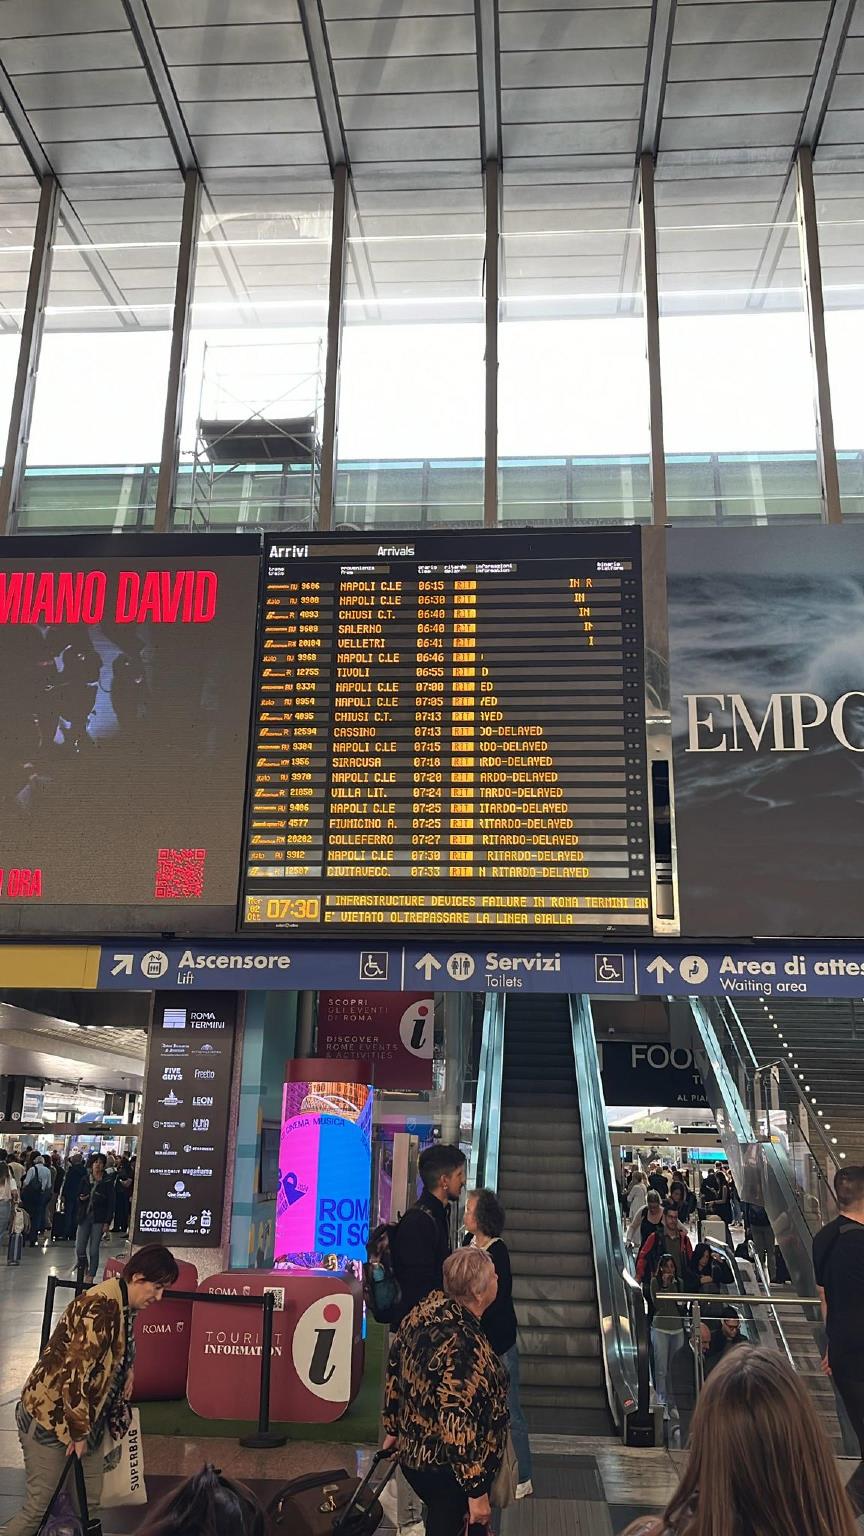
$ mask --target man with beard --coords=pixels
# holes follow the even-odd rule
[[[399,1223],[392,1242],[393,1270],[402,1292],[398,1309],[391,1325],[395,1330],[410,1310],[433,1291],[443,1289],[443,1263],[452,1251],[449,1212],[450,1203],[458,1201],[466,1180],[466,1158],[457,1146],[436,1144],[427,1148],[419,1155],[418,1168],[424,1191],[415,1205],[409,1208]]]

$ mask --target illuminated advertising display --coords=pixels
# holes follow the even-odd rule
[[[236,1021],[236,993],[212,994],[159,994],[150,1031],[142,1129],[136,1175],[137,1195],[133,1240],[139,1244],[162,1240],[172,1247],[219,1247],[221,1241]]]
[[[321,1080],[289,1081],[284,1086],[276,1214],[275,1267],[348,1271],[357,1275],[366,1256],[369,1228],[373,1089],[366,1083]]]
[[[235,924],[260,560],[259,541],[253,537],[145,537],[8,538],[0,540],[0,932],[231,932]]]
[[[389,540],[354,534],[266,544],[242,914],[243,925],[317,932],[530,931],[648,931],[651,918],[644,701],[641,547],[638,530],[420,533]]]
[[[375,1087],[389,1090],[430,1091],[433,1085],[433,1059],[435,1024],[434,996],[422,993],[393,992],[389,993],[320,991],[318,1002],[318,1044],[321,1054],[328,1058],[364,1059],[372,1064]]]

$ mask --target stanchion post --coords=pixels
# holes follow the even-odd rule
[[[85,1288],[84,1278],[86,1267],[86,1260],[79,1260],[77,1264],[75,1286],[75,1296],[81,1295]]]
[[[45,1347],[50,1337],[52,1329],[54,1304],[57,1285],[57,1276],[50,1273],[47,1280],[40,1345],[40,1353]]]
[[[263,1306],[258,1428],[255,1433],[241,1438],[239,1443],[246,1448],[275,1448],[286,1445],[288,1436],[274,1433],[270,1428],[270,1389],[275,1295],[269,1290],[263,1297]]]

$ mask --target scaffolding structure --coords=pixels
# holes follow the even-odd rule
[[[308,340],[239,343],[206,342],[204,350],[188,506],[189,530],[208,530],[223,524],[308,529],[316,525],[319,504],[324,383],[322,338]],[[257,493],[261,470],[265,471],[265,499]]]

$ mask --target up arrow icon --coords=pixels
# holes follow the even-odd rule
[[[670,975],[674,971],[675,967],[671,964],[662,956],[658,956],[646,966],[647,971],[655,976],[658,982],[662,984],[666,976]]]
[[[441,968],[441,963],[428,951],[419,961],[415,963],[415,969],[423,971],[427,983],[432,980],[433,972]]]

